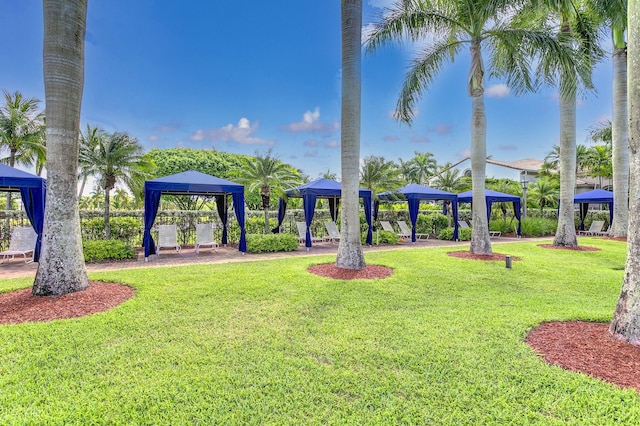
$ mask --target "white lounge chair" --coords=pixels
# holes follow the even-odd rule
[[[325,227],[327,231],[329,238],[329,239],[332,243],[333,244],[340,241],[340,233],[337,228],[336,223],[332,221],[328,221],[330,222],[325,222]]]
[[[26,263],[32,262],[34,258],[27,259],[26,255],[30,253],[33,255],[37,239],[37,234],[31,226],[23,227],[16,226],[12,229],[9,247],[7,251],[0,252],[3,257],[2,264],[6,261],[9,256],[12,260],[17,255],[22,255]]]
[[[196,226],[196,233],[195,252],[198,253],[201,246],[211,246],[214,252],[217,252],[218,243],[214,242],[213,231],[213,223],[197,223]]]
[[[607,235],[607,232],[606,232],[602,230],[604,226],[604,221],[592,221],[590,228],[586,231],[578,231],[578,235],[593,236],[602,236]]]
[[[407,238],[411,239],[411,232],[407,233],[397,233],[396,232],[389,221],[380,221],[380,223],[384,231],[389,232],[396,233],[397,236],[402,239]]]
[[[306,241],[306,231],[307,227],[305,222],[296,222],[296,224],[298,232],[299,240],[298,238],[299,243],[305,243]],[[325,240],[321,238],[319,238],[313,237],[313,236],[310,229],[311,241],[312,243],[317,242],[321,242]]]
[[[159,225],[158,228],[159,233],[156,254],[159,258],[160,248],[175,248],[177,253],[181,253],[181,246],[177,242],[177,227],[174,223],[173,225]]]
[[[400,229],[403,234],[407,234],[411,237],[412,230],[408,227],[408,224],[404,221],[397,221],[398,225]],[[429,234],[420,233],[416,233],[416,239],[427,239],[429,238]]]

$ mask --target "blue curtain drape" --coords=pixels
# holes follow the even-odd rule
[[[143,241],[145,256],[145,258],[152,254],[156,254],[156,248],[155,243],[151,235],[151,227],[153,226],[157,213],[160,201],[161,191],[145,191],[144,208],[144,234]]]
[[[240,227],[240,232],[239,251],[246,252],[246,241],[245,224],[244,201],[244,193],[233,193],[232,197],[233,205],[237,220]]]
[[[307,194],[303,196],[303,200],[305,219],[306,224],[305,247],[312,247],[310,228],[314,214],[316,199],[317,198],[315,194]]]
[[[228,232],[227,228],[228,218],[228,209],[227,196],[225,193],[224,195],[220,195],[216,197],[216,207],[222,223],[223,224],[222,239],[222,244],[225,245],[228,243]]]
[[[375,224],[378,219],[379,211],[379,204],[380,206],[379,200],[376,199],[373,206],[372,225],[371,227],[372,231],[376,231],[376,227]]]
[[[416,225],[419,208],[420,199],[411,198],[406,201],[408,201],[409,213],[412,226],[411,239],[413,244],[416,242]]]
[[[517,220],[518,220],[517,235],[521,237],[521,205],[520,201],[514,201],[513,204],[514,210],[514,214]]]
[[[457,201],[453,201],[452,200],[451,205],[453,216],[454,228],[453,241],[457,241],[459,237],[458,232],[459,232],[458,225],[458,203]]]
[[[284,219],[286,211],[286,208],[287,204],[285,199],[281,197],[280,199],[279,197],[278,208],[277,219],[278,223],[276,227],[272,229],[272,233],[278,233],[280,232],[280,228]]]
[[[613,221],[613,211],[614,209],[613,204],[614,204],[613,202],[609,202],[608,204],[609,210],[609,216],[610,220],[609,223],[609,227],[610,227]]]
[[[366,242],[367,245],[372,246],[372,233],[373,229],[372,222],[372,202],[371,197],[367,196],[362,197],[363,201],[365,217],[368,227]]]
[[[588,212],[589,204],[590,203],[580,203],[579,205],[580,223],[579,228],[580,230],[584,230],[584,221]]]
[[[38,262],[40,257],[44,218],[45,196],[45,190],[42,188],[26,188],[24,187],[20,189],[21,196],[26,214],[30,221],[32,226],[37,234],[36,244],[34,248],[33,261]]]

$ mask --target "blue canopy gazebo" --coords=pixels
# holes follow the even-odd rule
[[[46,180],[40,177],[27,172],[22,171],[4,164],[0,164],[0,191],[7,192],[20,192],[24,208],[33,228],[37,234],[36,244],[34,248],[33,261],[38,262],[41,250],[41,246],[43,230],[46,189]]]
[[[422,185],[416,184],[409,184],[397,190],[385,192],[378,194],[378,201],[393,201],[406,200],[408,204],[410,218],[412,225],[412,242],[416,243],[416,225],[419,209],[420,200],[441,200],[451,202],[454,224],[454,230],[453,239],[458,240],[458,208],[457,204],[458,198],[456,194]]]
[[[574,203],[580,205],[579,212],[580,210],[580,224],[579,229],[584,231],[584,221],[587,214],[590,203],[595,203],[608,204],[609,210],[609,225],[610,227],[613,220],[613,192],[600,189],[598,189],[574,195]]]
[[[312,247],[310,229],[315,210],[316,199],[328,199],[330,208],[330,214],[333,221],[336,221],[339,202],[341,195],[341,183],[325,178],[321,178],[314,181],[289,190],[285,191],[287,197],[299,197],[303,199],[304,210],[306,226],[306,247]],[[372,245],[372,191],[365,189],[359,189],[359,196],[363,201],[365,216],[368,226],[366,244]],[[273,231],[277,233],[284,219],[286,208],[286,200],[280,197],[278,209],[278,225]]]
[[[517,235],[521,237],[521,201],[520,197],[511,194],[507,194],[496,191],[485,189],[485,197],[487,209],[487,220],[490,220],[492,203],[497,202],[513,202],[514,214],[517,220],[518,220]],[[472,203],[473,190],[458,194],[458,203]]]
[[[223,226],[222,244],[227,244],[227,227],[228,209],[227,196],[231,194],[235,214],[240,226],[240,236],[239,251],[246,252],[245,220],[244,215],[244,186],[239,184],[196,171],[189,171],[146,181],[144,187],[144,237],[143,242],[145,254],[145,260],[150,255],[156,253],[156,246],[151,234],[151,228],[155,222],[161,194],[174,195],[199,195],[216,196],[216,204]]]

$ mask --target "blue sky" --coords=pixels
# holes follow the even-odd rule
[[[81,126],[97,125],[108,131],[124,131],[138,138],[146,149],[184,147],[250,154],[272,148],[276,156],[315,178],[327,170],[340,174],[340,1],[245,0],[223,1],[114,0],[104,1],[89,0],[86,43],[85,82]],[[445,68],[418,105],[419,113],[412,127],[396,122],[391,116],[412,52],[409,46],[394,45],[363,56],[361,156],[378,155],[394,160],[412,158],[415,151],[434,153],[439,163],[455,162],[469,154],[471,103],[465,88],[469,59],[465,54]],[[542,159],[559,139],[558,102],[555,88],[516,98],[500,80],[489,80],[486,85],[487,151],[495,160],[510,161],[526,158]],[[0,69],[0,88],[44,99],[42,71],[42,0],[0,0],[0,50],[3,60]],[[578,103],[578,143],[586,143],[587,130],[611,116],[611,64],[607,58],[594,72],[597,91]],[[364,0],[363,26],[375,21],[390,0]],[[490,165],[487,170],[489,176],[515,177],[513,172]]]

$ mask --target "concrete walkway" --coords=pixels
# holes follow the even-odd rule
[[[162,250],[159,257],[153,255],[145,262],[143,253],[138,253],[137,260],[116,261],[104,263],[93,263],[87,264],[87,272],[95,272],[139,268],[162,267],[195,264],[210,264],[236,262],[256,261],[287,258],[298,256],[336,255],[338,246],[330,243],[317,243],[308,252],[304,246],[299,246],[295,251],[289,252],[267,253],[258,254],[248,253],[243,255],[235,246],[219,247],[216,252],[209,248],[201,249],[197,255],[192,247],[184,247],[179,255],[175,250]],[[426,240],[418,240],[416,244],[402,243],[395,245],[363,246],[365,254],[372,252],[418,248],[426,248],[450,246],[469,247],[469,242],[457,242],[430,239]],[[34,263],[25,264],[21,257],[0,264],[0,279],[24,277],[34,277],[37,270],[38,264]],[[518,239],[510,237],[491,238],[493,244],[528,241],[547,240],[550,238],[526,238]]]

